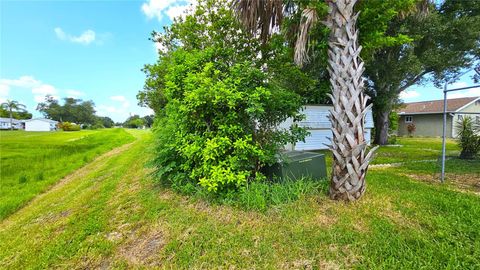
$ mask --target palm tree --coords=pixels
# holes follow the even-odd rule
[[[10,129],[13,130],[13,111],[24,111],[26,107],[25,105],[21,104],[17,101],[12,100],[8,100],[0,105],[9,112],[10,124]]]
[[[330,28],[329,47],[328,55],[329,71],[332,90],[331,98],[333,103],[333,109],[330,116],[333,135],[330,148],[333,154],[333,169],[329,192],[332,199],[338,200],[353,201],[359,199],[364,193],[366,188],[365,181],[369,163],[376,148],[367,152],[367,143],[365,137],[365,115],[371,105],[367,106],[368,97],[363,92],[364,84],[362,76],[364,70],[363,63],[359,56],[362,47],[358,45],[358,32],[356,28],[358,13],[354,13],[354,6],[357,0],[327,0],[329,7],[329,13],[324,23]],[[271,33],[281,24],[285,11],[292,10],[292,2],[288,1],[284,5],[282,0],[235,0],[234,5],[238,19],[254,34],[258,34],[262,40],[266,41]],[[304,8],[302,12],[302,17],[295,47],[295,62],[300,65],[308,60],[307,56],[308,34],[313,25],[319,20],[316,10],[312,8]]]

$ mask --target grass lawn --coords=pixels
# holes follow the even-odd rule
[[[0,131],[0,150],[1,154],[0,165],[0,220],[12,213],[34,197],[47,189],[63,177],[69,174],[102,153],[133,140],[132,136],[121,129],[105,129],[103,130],[89,130],[74,132],[40,132],[6,131]]]
[[[360,201],[348,204],[329,200],[325,192],[307,196],[292,202],[275,206],[264,212],[249,211],[183,196],[155,185],[144,165],[149,159],[148,147],[151,143],[150,133],[143,131],[131,131],[136,138],[135,142],[113,150],[81,168],[47,192],[35,197],[31,203],[0,222],[0,268],[13,269],[38,268],[108,268],[121,269],[154,267],[172,269],[260,268],[265,269],[340,269],[344,268],[373,269],[472,269],[480,267],[480,197],[472,192],[459,189],[455,186],[428,182],[415,177],[426,173],[406,164],[395,167],[374,167],[369,170],[367,193]],[[418,148],[421,156],[428,149],[437,151],[438,143],[427,144],[420,140],[402,139],[403,148],[380,148],[379,160],[383,155],[394,161],[407,161],[406,154],[416,158],[414,147]],[[464,175],[474,175],[477,165],[456,160]],[[398,149],[406,149],[407,154]]]

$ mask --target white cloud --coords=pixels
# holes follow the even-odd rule
[[[151,115],[155,114],[153,110],[151,108],[145,107],[139,107],[141,108],[140,111],[140,115]]]
[[[158,42],[154,42],[153,47],[154,45],[155,52],[158,53],[159,51],[164,52],[168,51],[167,50],[167,48],[162,44]]]
[[[110,99],[114,101],[117,101],[122,103],[122,107],[124,108],[128,108],[130,106],[130,102],[126,99],[126,97],[120,95],[118,96],[111,96]]]
[[[5,89],[11,87],[11,86],[25,88],[29,88],[33,87],[38,86],[42,83],[41,82],[37,80],[32,76],[22,76],[18,79],[0,79],[0,86]]]
[[[185,14],[184,12],[188,9],[189,5],[183,5],[181,6],[173,6],[169,8],[166,12],[166,13],[171,20],[173,21],[174,19],[175,18]]]
[[[67,35],[66,34],[61,28],[57,27],[54,30],[57,36],[60,40],[65,40],[67,39]]]
[[[73,98],[77,98],[84,95],[84,93],[80,91],[69,89],[71,90],[66,90],[66,92],[68,96],[69,97]]]
[[[415,98],[420,96],[420,93],[414,90],[406,90],[400,93],[400,98],[403,99],[410,99]]]
[[[150,19],[155,18],[160,22],[165,14],[172,20],[176,17],[184,14],[184,12],[190,8],[195,6],[196,2],[195,0],[149,0],[141,5],[141,9],[144,14]]]
[[[96,110],[98,115],[103,116],[108,116],[112,117],[116,121],[122,121],[127,118],[129,114],[126,109],[125,107],[121,107],[111,106],[102,104],[98,106],[97,105]]]
[[[97,109],[98,111],[104,113],[102,114],[109,113],[125,113],[124,111],[113,106],[101,105],[99,105]]]
[[[58,93],[58,92],[53,85],[43,84],[37,87],[32,88],[32,93],[35,94],[41,94],[45,96],[46,95],[53,95]]]
[[[459,88],[467,87],[469,85],[465,82],[461,81],[460,82],[456,82],[448,86],[448,89],[452,89]]]
[[[126,99],[124,96],[111,96],[110,98],[111,100],[123,102],[127,100]]]
[[[32,76],[22,76],[17,79],[0,79],[0,98],[6,98],[9,93],[10,87],[15,87],[19,88],[30,89],[35,101],[39,102],[43,101],[45,96],[50,95],[57,97],[58,91],[53,85],[45,84],[39,80],[36,79]]]
[[[56,99],[60,99],[59,95],[60,91],[52,85],[44,83],[41,81],[36,79],[32,76],[22,76],[17,79],[0,79],[0,98],[7,98],[11,87],[22,88],[26,90],[30,90],[33,96],[34,102],[43,102],[46,95],[51,95]],[[76,98],[85,94],[83,92],[71,89],[66,90],[62,90],[67,94],[67,97],[72,97]]]
[[[449,92],[447,96],[449,100],[450,99],[468,97],[475,97],[480,96],[480,86],[476,88],[456,91],[454,92]],[[451,84],[448,87],[448,89],[453,89],[466,87],[471,86],[473,85],[468,83],[463,81],[459,81]]]
[[[4,97],[8,96],[9,92],[9,90],[10,90],[8,85],[0,84],[0,97]]]
[[[34,100],[37,102],[43,102],[45,98],[45,96],[49,95],[52,96],[57,99],[59,98],[59,97],[55,95],[59,92],[57,90],[54,86],[46,84],[44,84],[40,85],[40,86],[32,88],[32,94],[34,94]]]
[[[480,96],[480,87],[476,87],[478,88],[474,88],[466,90],[461,90],[457,92],[452,92],[448,93],[447,97],[450,99],[456,98],[471,97],[476,97]],[[465,87],[463,86],[462,86],[460,87]]]
[[[83,32],[81,35],[77,36],[71,35],[64,32],[60,27],[57,27],[53,30],[56,34],[57,38],[61,39],[59,40],[69,41],[74,43],[78,43],[82,44],[87,45],[95,41],[96,37],[96,33],[92,30],[89,29]]]
[[[1,103],[5,102],[9,94],[9,90],[10,90],[8,86],[9,85],[0,84],[0,103]]]

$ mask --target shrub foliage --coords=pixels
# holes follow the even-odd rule
[[[82,128],[78,125],[73,123],[67,122],[63,122],[59,124],[59,128],[60,128],[64,131],[78,131]]]
[[[468,116],[466,116],[461,120],[456,123],[458,132],[457,139],[459,145],[461,149],[460,158],[465,159],[473,159],[480,150],[480,126],[475,123],[474,119]]]
[[[157,176],[165,183],[181,188],[193,185],[211,192],[220,193],[236,190],[252,181],[262,181],[266,177],[260,172],[263,167],[274,162],[279,149],[285,144],[303,139],[306,134],[304,129],[296,127],[285,129],[278,128],[279,124],[290,117],[297,119],[302,118],[298,112],[301,106],[301,98],[283,82],[280,76],[287,69],[296,69],[292,64],[286,63],[271,68],[272,63],[280,61],[286,51],[282,50],[268,54],[262,54],[259,45],[244,32],[234,17],[226,1],[208,1],[199,1],[194,14],[178,20],[162,34],[153,33],[154,40],[162,44],[166,50],[160,52],[158,63],[144,67],[147,78],[144,89],[138,96],[141,104],[149,105],[156,113],[156,158]]]

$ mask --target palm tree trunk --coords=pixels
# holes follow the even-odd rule
[[[363,63],[359,56],[362,47],[358,45],[358,32],[355,27],[358,14],[354,14],[354,5],[357,0],[329,0],[330,11],[327,19],[327,23],[331,30],[329,41],[329,72],[331,79],[333,109],[330,116],[333,135],[331,148],[333,155],[333,169],[330,190],[330,198],[337,200],[353,201],[358,199],[364,194],[366,187],[365,179],[369,162],[375,149],[372,149],[367,155],[367,145],[364,135],[365,115],[370,106],[366,106],[368,98],[363,92],[364,83],[362,76],[364,70]]]

